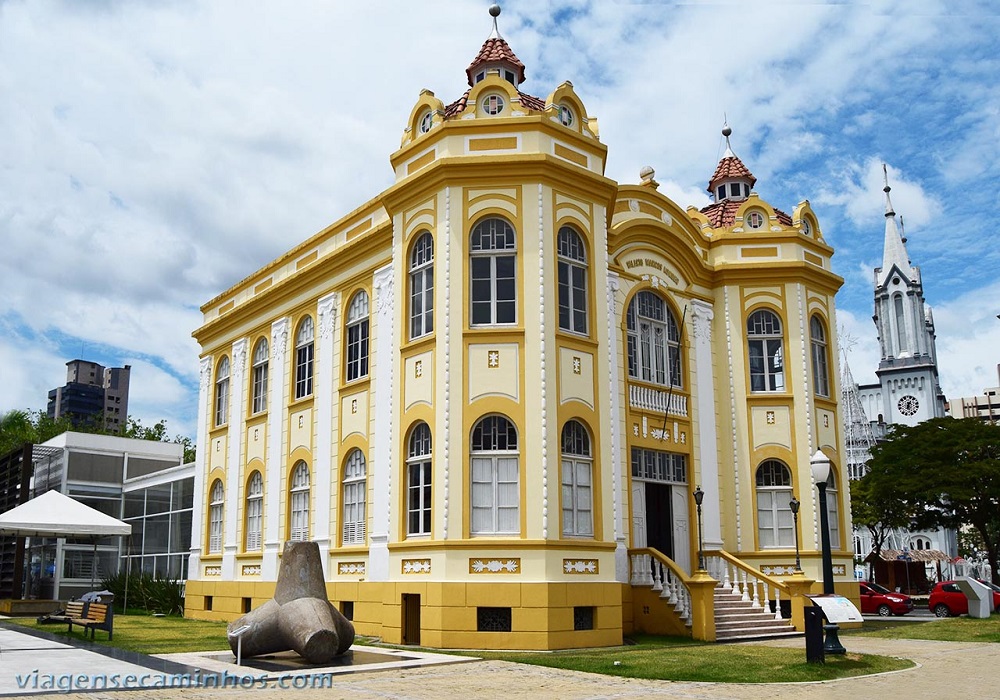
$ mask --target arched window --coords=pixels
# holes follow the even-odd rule
[[[267,399],[269,348],[267,340],[262,338],[257,343],[253,353],[252,376],[252,413],[257,414],[267,409]]]
[[[310,525],[310,476],[307,464],[303,461],[298,461],[295,466],[292,473],[289,492],[290,512],[290,528],[289,541],[308,541]]]
[[[514,425],[504,416],[487,416],[478,421],[472,432],[470,463],[471,467],[471,502],[472,506],[471,529],[472,534],[518,534],[520,529],[519,508],[519,466],[518,437]]]
[[[224,489],[222,481],[218,479],[213,482],[210,493],[209,518],[209,545],[208,552],[212,554],[222,553],[223,518],[224,498]]]
[[[218,426],[225,424],[228,420],[229,394],[230,372],[230,362],[228,357],[223,357],[218,364],[215,387],[215,425]]]
[[[369,353],[369,297],[365,291],[359,291],[352,298],[348,309],[346,330],[347,334],[347,361],[346,376],[348,382],[368,375]]]
[[[562,432],[562,472],[561,476],[562,494],[562,532],[564,536],[594,536],[593,516],[593,496],[592,492],[593,474],[593,465],[590,436],[586,428],[579,421],[571,420],[566,423]]]
[[[516,237],[513,227],[503,219],[489,218],[480,222],[473,228],[470,239],[471,325],[481,325],[512,324],[516,322]]]
[[[407,535],[429,535],[431,531],[431,477],[431,433],[427,424],[422,422],[416,425],[411,433],[408,446],[407,469]]]
[[[751,391],[760,392],[768,391],[773,392],[784,391],[783,362],[783,338],[780,318],[770,310],[758,310],[750,315],[747,322],[747,329],[750,369]]]
[[[810,321],[810,333],[812,356],[812,363],[814,386],[815,393],[820,396],[830,397],[827,346],[825,326],[819,315],[813,315]]]
[[[760,548],[786,547],[794,546],[794,526],[792,513],[789,505],[792,497],[791,476],[788,467],[779,460],[767,459],[759,466],[756,473],[756,488],[759,542]]]
[[[295,395],[295,399],[303,398],[312,394],[313,390],[314,329],[313,321],[310,316],[306,316],[301,322],[296,337]]]
[[[433,239],[430,233],[426,232],[419,236],[414,245],[411,254],[409,275],[410,279],[410,335],[411,339],[427,335],[433,331],[433,266],[434,258]]]
[[[564,226],[559,229],[557,242],[558,272],[559,324],[560,329],[587,335],[587,260],[586,249],[580,235],[570,227]]]
[[[251,476],[247,487],[246,502],[246,516],[245,547],[246,551],[260,551],[262,539],[262,514],[263,492],[263,480],[260,472],[255,470]]]
[[[898,357],[907,350],[907,339],[905,319],[903,303],[903,298],[901,294],[897,294],[893,296],[894,318],[896,327],[897,345],[895,356]]]
[[[828,478],[826,491],[827,507],[831,548],[840,548],[839,494],[837,488],[837,483],[833,469],[831,468]]]
[[[343,544],[364,544],[366,540],[366,461],[362,452],[355,448],[348,456],[344,467],[343,486],[343,517],[342,538]]]
[[[631,378],[653,383],[678,387],[682,387],[680,332],[676,319],[664,300],[652,291],[640,291],[631,301],[627,314],[627,337],[628,371]]]

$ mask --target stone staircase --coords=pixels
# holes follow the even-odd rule
[[[769,611],[768,607],[754,607],[752,601],[745,601],[739,592],[719,586],[714,590],[716,641],[720,642],[739,641],[800,636],[788,620],[777,619],[774,613]]]

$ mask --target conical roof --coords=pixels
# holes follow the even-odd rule
[[[511,71],[515,75],[514,84],[519,85],[525,81],[525,67],[499,33],[497,23],[497,18],[500,13],[499,5],[492,5],[489,10],[493,20],[493,31],[484,43],[479,52],[467,69],[468,83],[471,87],[476,81],[474,77],[486,67],[501,66]]]

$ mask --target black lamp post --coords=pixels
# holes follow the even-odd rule
[[[830,461],[822,451],[817,451],[810,461],[813,479],[818,489],[819,501],[823,573],[823,590],[825,596],[834,594],[833,572],[826,493],[831,466]],[[823,625],[827,632],[826,641],[824,645],[824,652],[830,654],[845,654],[846,650],[839,641],[838,632],[839,628],[836,623]]]
[[[705,494],[698,485],[693,495],[696,503],[698,526],[698,549],[699,571],[705,571],[705,564],[703,552],[702,516],[702,504]]]
[[[796,572],[801,572],[798,527],[797,523],[798,519],[798,515],[800,507],[800,503],[794,496],[788,504],[793,516],[793,523],[795,543],[795,568]]]

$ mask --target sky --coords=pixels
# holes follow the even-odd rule
[[[67,361],[77,358],[132,368],[129,413],[148,425],[165,418],[170,435],[195,435],[199,349],[190,335],[202,322],[199,306],[385,189],[394,180],[389,161],[421,89],[430,89],[447,104],[466,90],[465,70],[493,28],[487,1],[133,0],[0,0],[0,410],[45,408],[47,391],[65,383]],[[1000,383],[1000,252],[994,216],[1000,201],[1000,3],[956,0],[625,2],[607,0],[510,0],[503,2],[498,29],[527,68],[523,91],[542,98],[570,79],[609,148],[606,176],[634,185],[643,166],[654,167],[661,191],[684,207],[708,205],[707,182],[724,150],[723,122],[732,126],[732,148],[756,176],[759,196],[788,213],[804,198],[811,202],[844,284],[837,297],[839,335],[856,382],[873,383],[880,355],[873,322],[873,269],[881,264],[884,218],[882,164],[887,163],[893,206],[904,222],[910,258],[922,271],[925,298],[935,316],[941,385],[949,399],[975,395]]]

